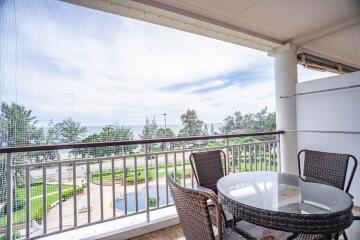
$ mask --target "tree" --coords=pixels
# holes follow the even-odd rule
[[[199,119],[198,118],[196,114],[195,110],[187,110],[186,113],[185,113],[181,115],[181,119],[183,127],[180,131],[179,134],[181,136],[198,136],[203,134],[203,128],[204,122]]]
[[[103,128],[101,132],[97,134],[97,133],[90,135],[83,140],[84,143],[93,142],[119,141],[133,140],[133,133],[130,128],[125,127],[123,126],[119,126],[116,122],[116,124],[107,126]],[[94,156],[92,157],[118,154],[124,154],[134,148],[134,146],[130,146],[120,146],[100,147],[96,148],[84,149],[73,150],[71,154],[77,155]]]
[[[156,138],[171,138],[175,137],[175,135],[173,131],[171,130],[173,129],[168,128],[167,127],[165,131],[165,128],[159,128],[158,130],[157,128],[156,134]]]
[[[206,123],[204,126],[203,135],[208,136],[209,136],[209,133],[208,128]]]
[[[156,118],[154,116],[152,122],[150,123],[149,119],[147,116],[142,132],[139,136],[143,139],[152,139],[156,138],[157,128]]]
[[[158,128],[156,134],[156,138],[171,138],[175,137],[175,135],[173,131],[169,128]],[[162,143],[161,142],[160,147],[162,151],[166,149],[169,145],[168,143]],[[170,142],[170,147],[173,146],[173,143],[171,143]]]
[[[227,134],[235,130],[236,128],[235,124],[235,120],[234,117],[229,115],[230,116],[227,116],[224,120],[224,126],[220,128],[220,130],[223,134]]]
[[[211,134],[212,136],[217,134],[217,133],[214,129],[214,124],[211,124],[210,132],[210,136]]]
[[[250,113],[243,115],[240,111],[236,111],[233,116],[229,116],[224,119],[224,125],[220,130],[225,134],[230,133],[230,132],[234,133],[242,131],[251,132],[257,132],[272,131],[276,129],[275,113],[268,112],[267,107],[258,112],[254,114]]]
[[[73,121],[71,117],[67,118],[69,119],[64,119],[64,120],[54,125],[54,134],[57,134],[58,138],[58,140],[62,143],[70,143],[79,142],[83,136],[84,136],[87,131],[87,127],[82,127],[80,122]]]
[[[43,138],[43,128],[37,128],[35,124],[37,123],[36,118],[32,115],[32,111],[21,105],[14,103],[8,104],[2,101],[0,112],[0,146],[6,147],[27,146],[40,144]],[[12,155],[12,159],[15,164],[26,163],[25,161],[30,161],[40,155],[36,152],[31,153],[18,153]],[[14,186],[12,190],[15,197],[17,186],[24,184],[24,173],[23,169],[13,169],[13,176]],[[0,189],[5,189],[4,187],[7,185],[5,173],[5,162],[3,159],[0,163]],[[0,191],[0,202],[4,202],[6,199],[6,191]]]
[[[27,109],[23,106],[13,103],[10,105],[2,101],[1,107],[0,126],[1,126],[0,133],[0,145],[8,147],[22,146],[26,146],[33,145],[34,142],[40,139],[36,139],[41,135],[35,125],[37,123],[36,119],[32,114],[31,110]]]
[[[48,125],[48,129],[44,137],[44,144],[46,145],[50,145],[62,143],[60,141],[60,134],[58,130],[54,127],[54,124],[52,120],[50,120]],[[46,160],[50,160],[59,159],[60,157],[60,155],[58,151],[54,150],[44,150],[46,151],[42,151],[43,158]]]

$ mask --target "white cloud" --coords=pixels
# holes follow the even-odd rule
[[[18,10],[18,45],[17,101],[31,108],[45,126],[49,119],[59,121],[66,117],[70,116],[89,125],[99,125],[110,124],[116,121],[125,124],[142,124],[147,116],[160,116],[164,112],[168,113],[169,123],[178,123],[180,115],[188,108],[195,109],[205,122],[218,122],[238,109],[244,112],[255,112],[266,106],[274,111],[274,85],[272,69],[273,61],[265,53],[216,40],[127,18],[117,16],[60,2],[49,5],[45,3],[35,4],[24,2]],[[223,76],[237,71],[245,76],[235,83],[231,83]],[[188,83],[187,89],[165,90],[167,86]],[[247,71],[256,75],[250,80],[245,79]],[[199,92],[209,88],[217,90]],[[9,86],[13,86],[13,82],[9,79]],[[9,100],[15,100],[13,93]]]

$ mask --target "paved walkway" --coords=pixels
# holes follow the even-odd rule
[[[90,184],[91,196],[90,200],[91,208],[91,220],[92,222],[101,220],[100,195],[100,185],[94,184]],[[74,206],[73,197],[67,200],[62,202],[63,212],[62,210],[63,228],[65,228],[73,226],[74,221]],[[87,192],[85,188],[84,192],[77,195],[77,219],[78,225],[87,224],[87,212],[85,211],[80,213],[79,209],[87,208]],[[104,215],[104,219],[108,219],[113,217],[112,198],[112,186],[103,186]],[[59,223],[59,205],[57,205],[48,211],[47,220],[48,231],[50,232],[58,229]],[[115,186],[115,197],[118,198],[122,197],[123,191],[123,186],[117,183]],[[131,193],[135,191],[135,186],[130,184],[127,188],[127,194]],[[163,179],[159,179],[159,185],[165,185],[165,178],[161,178]],[[144,184],[138,184],[138,191],[146,186]],[[121,216],[123,213],[119,211],[115,211],[117,216]],[[152,182],[148,184],[153,187],[156,182]]]

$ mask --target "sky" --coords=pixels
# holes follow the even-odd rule
[[[62,2],[41,0],[35,1],[7,0],[0,3],[1,18],[0,25],[0,48],[2,49],[0,57],[0,101],[16,102],[30,108],[42,126],[46,126],[50,120],[57,122],[69,116],[87,126],[99,126],[116,123],[127,125],[143,125],[146,117],[156,117],[160,122],[166,112],[168,124],[180,124],[180,115],[188,109],[195,109],[200,119],[208,123],[220,123],[227,116],[239,110],[245,113],[258,111],[267,106],[270,111],[275,111],[273,60],[267,53],[225,42],[145,22],[85,8]],[[334,74],[313,71],[299,67],[298,74],[301,81],[330,76]]]

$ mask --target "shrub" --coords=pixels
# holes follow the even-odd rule
[[[43,209],[41,206],[36,212],[34,215],[34,220],[38,222],[39,223],[41,223],[43,218]]]
[[[20,239],[21,237],[21,235],[19,231],[15,230],[13,231],[13,235],[12,239],[17,240],[15,239]],[[5,234],[4,236],[0,236],[0,240],[6,240],[7,238],[7,237]]]
[[[152,197],[150,197],[149,200],[149,207],[152,208],[157,206],[157,202],[156,198]]]
[[[17,211],[23,209],[25,206],[26,202],[27,201],[23,200],[17,199],[19,200],[14,200],[13,205],[13,211]],[[0,216],[6,215],[7,213],[7,203],[5,203],[2,208],[1,210],[0,208]]]

